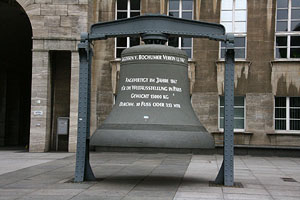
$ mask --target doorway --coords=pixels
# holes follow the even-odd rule
[[[0,147],[28,147],[29,142],[30,124],[31,89],[32,59],[32,55],[31,51],[32,47],[32,28],[28,16],[21,6],[15,1],[0,0],[0,38],[2,38],[0,52],[1,57],[0,62]]]

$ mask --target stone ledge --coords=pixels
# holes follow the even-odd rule
[[[274,63],[290,63],[295,62],[299,63],[300,61],[300,59],[281,59],[279,60],[274,60],[270,61],[272,67],[273,62]]]
[[[249,65],[250,66],[252,62],[248,60],[235,60],[235,63],[248,63]],[[224,60],[222,59],[218,59],[220,60],[216,60],[215,64],[216,62],[216,64],[221,63],[225,63],[225,58]]]
[[[278,132],[280,133],[276,132],[274,133],[267,133],[268,136],[272,137],[273,136],[277,137],[278,136],[293,136],[300,137],[300,132],[292,132],[294,133],[290,132]]]
[[[252,132],[234,132],[234,144],[237,145],[250,145],[250,141],[253,134]],[[211,133],[213,136],[214,137],[216,146],[221,145],[223,145],[224,137],[224,132],[220,131],[215,131],[217,132],[211,132]]]
[[[245,135],[251,135],[252,137],[253,133],[251,132],[243,132],[239,131],[241,132],[234,132],[234,135],[242,135],[240,134]],[[211,134],[214,134],[212,135],[217,134],[223,135],[225,133],[222,131],[218,131],[214,132],[211,132]]]

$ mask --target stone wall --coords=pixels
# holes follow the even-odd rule
[[[32,105],[30,151],[45,151],[49,150],[50,126],[51,85],[50,81],[49,50],[63,50],[72,52],[71,72],[70,119],[69,152],[76,150],[79,62],[77,48],[80,32],[87,32],[89,27],[93,23],[115,20],[115,0],[25,0],[18,0],[19,4],[24,8],[30,19],[33,31],[33,57],[32,90]],[[299,61],[291,63],[274,62],[274,41],[276,0],[248,0],[247,41],[247,60],[236,63],[235,88],[235,95],[245,96],[246,101],[246,124],[245,131],[253,133],[247,144],[256,145],[280,145],[280,141],[287,141],[286,137],[282,140],[269,139],[268,133],[274,133],[273,116],[274,95],[300,96],[298,84],[299,76]],[[193,39],[193,63],[195,67],[195,81],[192,93],[192,103],[198,117],[210,132],[218,132],[218,97],[224,93],[223,86],[224,80],[223,76],[224,62],[219,60],[219,42],[204,39]],[[91,126],[91,134],[102,123],[111,111],[113,104],[113,97],[112,65],[115,61],[115,39],[109,39],[94,42],[94,55],[92,69]],[[194,2],[194,19],[209,22],[220,23],[220,0],[203,0]],[[158,13],[167,14],[167,0],[141,0],[141,13]],[[43,111],[43,115],[34,115],[34,111]],[[298,140],[294,140],[294,145],[299,145]],[[291,144],[286,142],[281,144]]]
[[[71,92],[70,96],[71,102],[70,108],[69,151],[75,151],[76,147],[77,123],[78,89],[78,72],[79,63],[77,49],[77,45],[80,38],[80,32],[88,32],[89,16],[88,14],[90,10],[88,5],[93,1],[83,0],[31,0],[33,1],[18,0],[17,2],[24,8],[31,22],[33,33],[33,45],[32,86],[31,119],[30,144],[30,151],[48,151],[50,142],[51,118],[51,77],[49,61],[49,51],[68,51],[72,52],[71,80]]]

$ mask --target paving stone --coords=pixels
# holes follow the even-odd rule
[[[72,200],[120,200],[124,197],[118,196],[120,197],[105,197],[93,196],[81,194],[79,195],[78,195],[72,198]]]
[[[155,191],[144,191],[138,190],[136,191],[134,190],[130,192],[129,191],[128,196],[135,197],[143,198],[148,197],[146,198],[152,197],[154,199],[159,198],[157,197],[164,198],[169,198],[174,196],[176,192],[174,191],[159,191],[161,190]]]
[[[223,196],[222,192],[216,193],[218,192],[214,193],[200,192],[190,192],[184,191],[182,192],[177,192],[175,198],[197,198],[199,197],[207,199],[218,199],[223,198]]]
[[[224,199],[227,200],[273,200],[273,198],[271,196],[267,195],[263,195],[247,194],[224,194]]]

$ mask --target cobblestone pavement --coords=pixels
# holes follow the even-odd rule
[[[235,156],[235,181],[241,183],[243,187],[217,187],[208,183],[214,180],[222,161],[222,156],[216,155],[171,154],[163,153],[91,153],[91,164],[98,181],[73,184],[75,164],[75,154],[69,153],[30,153],[19,151],[0,151],[0,199],[16,199],[20,200],[31,199],[54,200],[58,199],[65,200],[69,199],[76,200],[82,199],[87,200],[122,200],[195,200],[210,199],[219,200],[223,199],[228,200],[234,199],[239,200],[300,200],[300,158],[278,157],[263,157]]]

